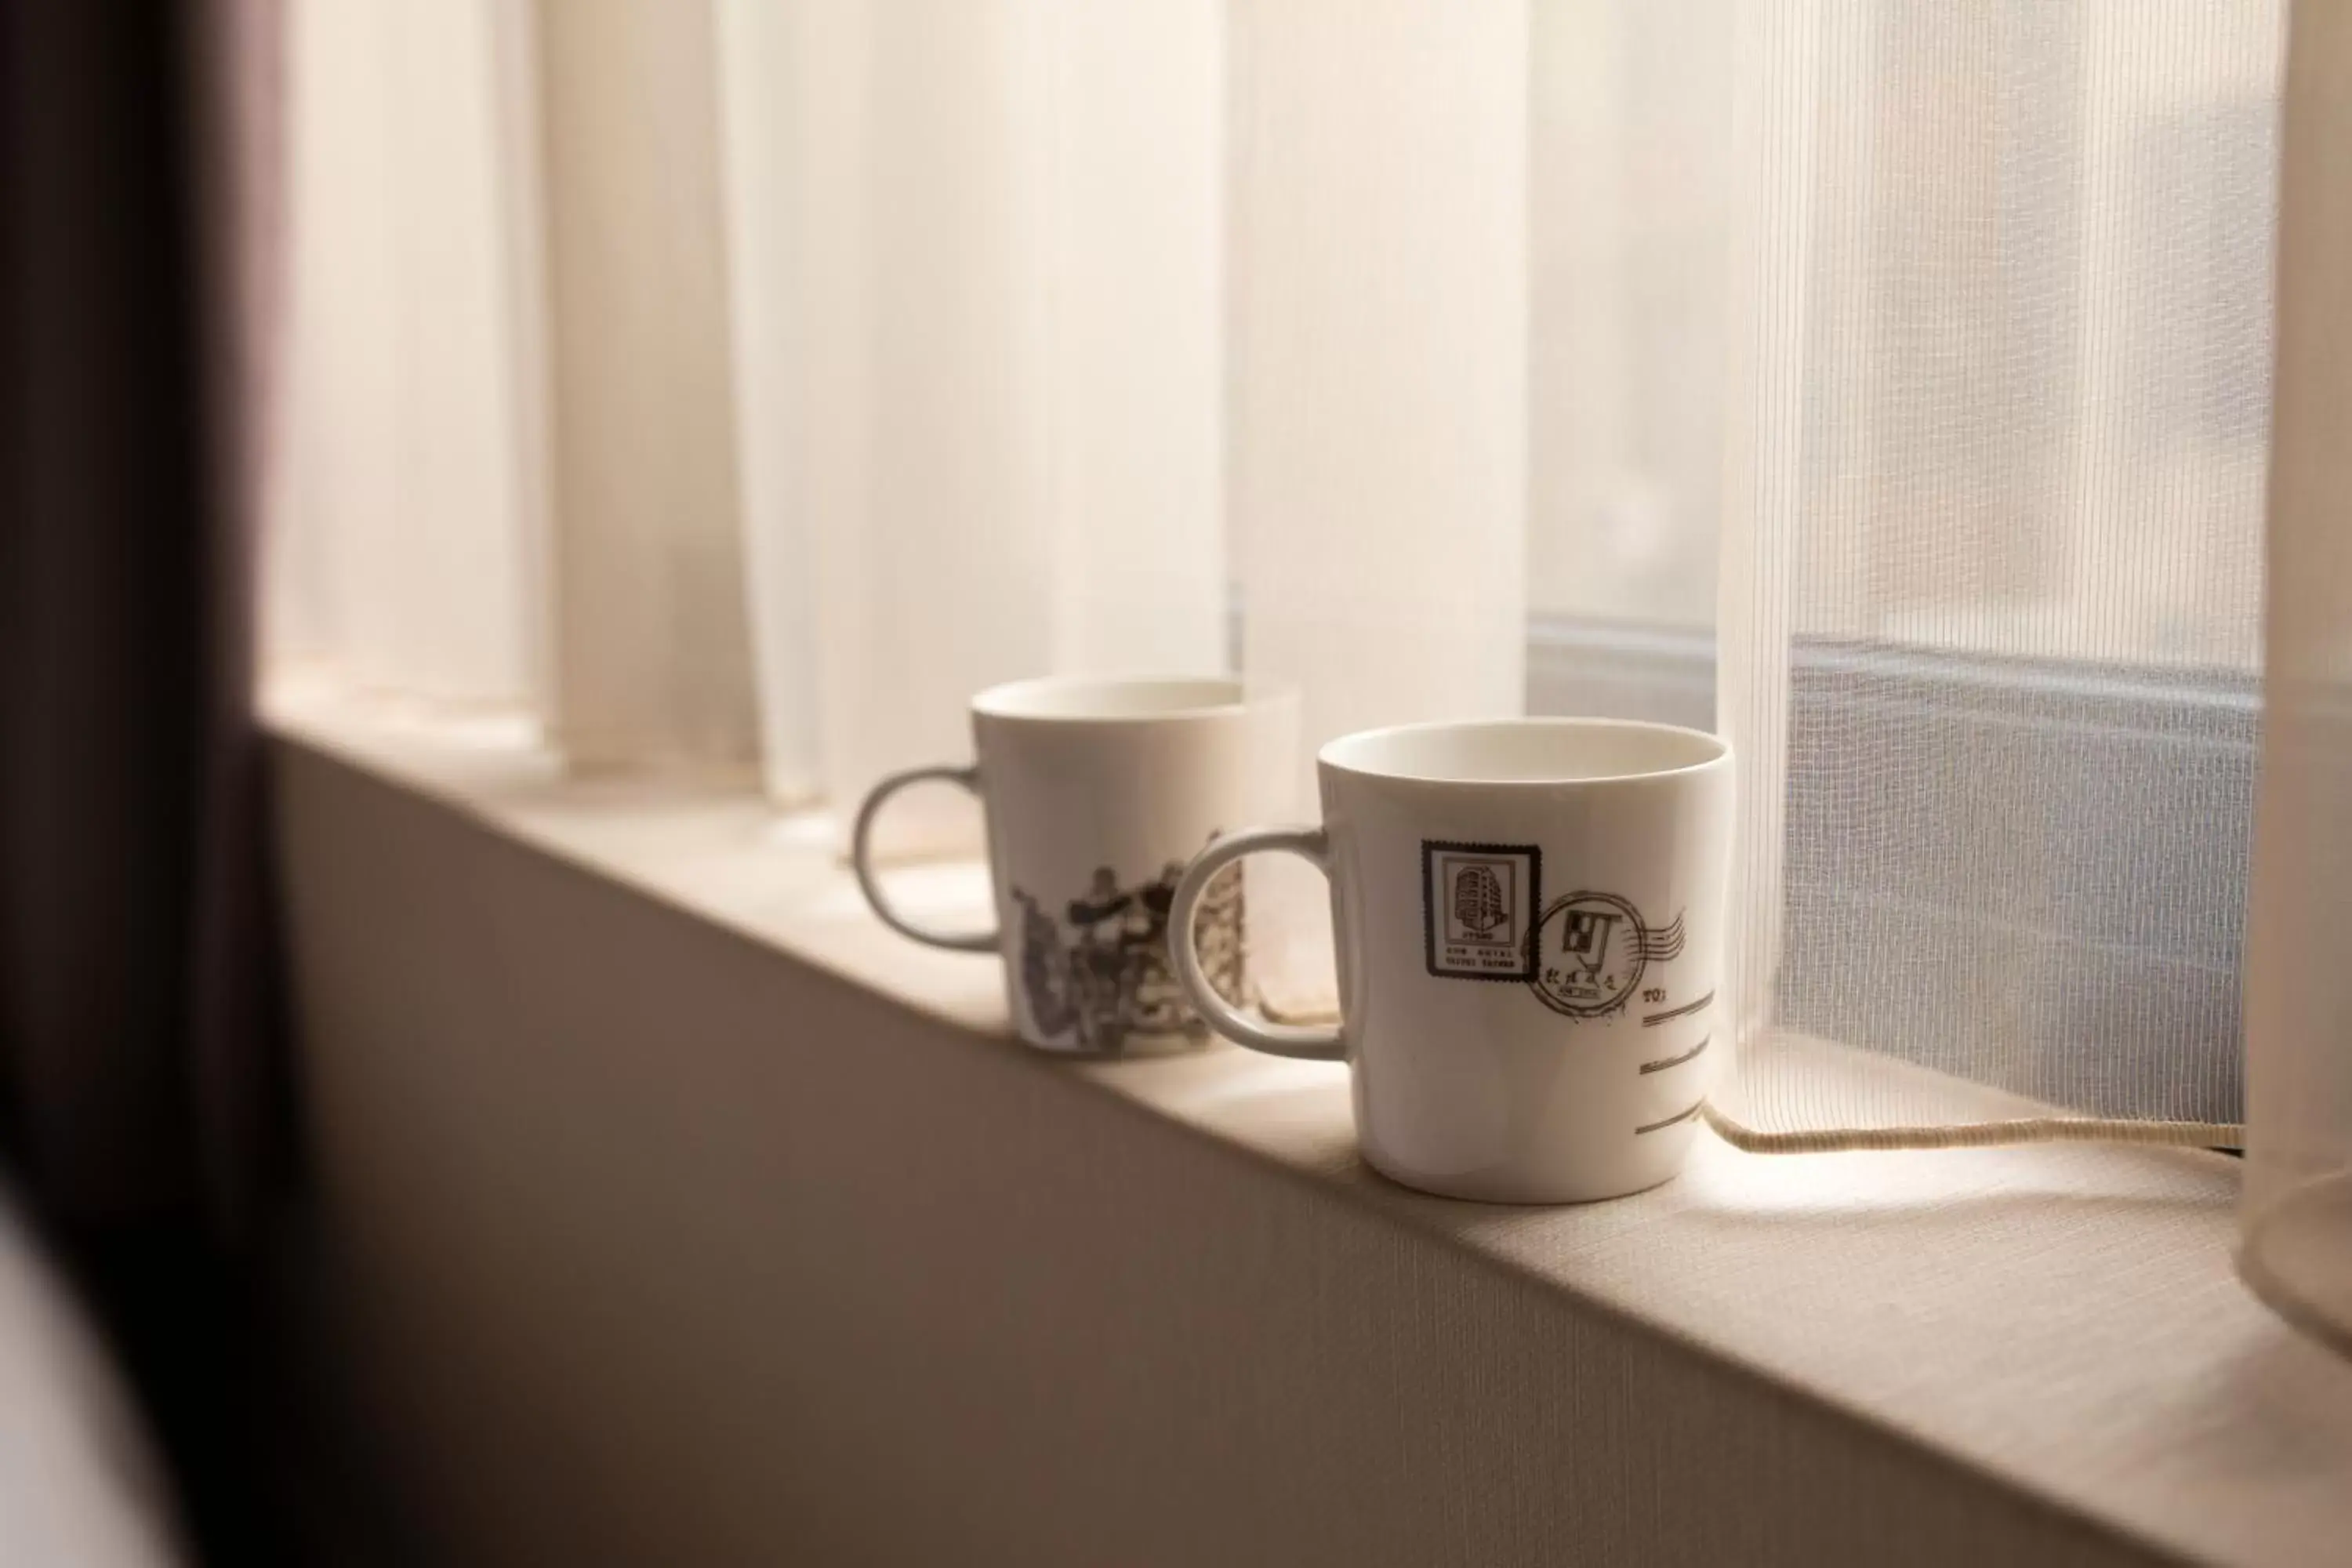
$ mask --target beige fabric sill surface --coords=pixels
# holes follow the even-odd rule
[[[1274,1060],[1220,1047],[1187,1056],[1055,1067],[1149,1114],[1183,1124],[1403,1226],[1448,1238],[1464,1255],[1629,1320],[2164,1552],[2212,1560],[2333,1562],[2352,1549],[2352,1367],[2296,1335],[2248,1296],[2231,1270],[2238,1170],[2231,1160],[2204,1153],[2061,1147],[1926,1153],[1750,1157],[1702,1137],[1686,1174],[1658,1191],[1611,1204],[1554,1210],[1487,1207],[1423,1197],[1372,1176],[1353,1155],[1344,1067]],[[759,800],[677,783],[568,780],[519,724],[428,721],[321,689],[275,692],[270,715],[280,734],[450,805],[506,835],[855,982],[1001,1049],[1005,1004],[996,961],[924,950],[889,935],[866,910],[819,818],[779,819]],[[902,897],[941,913],[983,910],[985,880],[974,868],[898,871]]]

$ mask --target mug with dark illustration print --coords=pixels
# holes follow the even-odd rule
[[[971,700],[975,763],[915,769],[883,779],[863,802],[853,835],[853,867],[876,913],[896,931],[935,947],[1003,953],[1013,1027],[1028,1044],[1052,1051],[1100,1055],[1167,1048],[1205,1039],[1208,1030],[1177,983],[1168,958],[1167,922],[1177,880],[1186,864],[1227,827],[1288,815],[1295,796],[1297,697],[1223,678],[1104,677],[1028,679],[983,690]],[[874,826],[889,798],[904,786],[937,779],[971,789],[982,802],[999,926],[987,932],[942,931],[906,917],[879,887],[870,858]],[[1244,888],[1237,867],[1196,901],[1198,968],[1216,994],[1237,1003],[1247,999]]]

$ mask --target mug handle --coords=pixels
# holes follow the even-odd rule
[[[977,795],[981,793],[977,767],[929,766],[903,771],[885,777],[871,789],[859,808],[852,833],[851,862],[858,885],[874,911],[887,927],[907,937],[925,944],[959,952],[994,952],[1000,949],[999,931],[973,932],[940,931],[917,926],[901,916],[885,899],[871,864],[871,836],[882,807],[896,793],[914,784],[935,781],[954,783]]]
[[[1219,838],[1194,858],[1178,883],[1170,910],[1168,932],[1176,974],[1193,1009],[1217,1031],[1242,1046],[1276,1056],[1312,1060],[1345,1060],[1342,1035],[1337,1028],[1313,1028],[1260,1021],[1244,1015],[1216,990],[1201,967],[1195,935],[1196,906],[1217,874],[1231,863],[1259,851],[1286,851],[1301,857],[1329,876],[1328,837],[1321,828],[1262,826]]]

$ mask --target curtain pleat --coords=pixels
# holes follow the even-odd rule
[[[1519,713],[1525,698],[1528,400],[1528,6],[1518,0],[1465,6],[1440,0],[1370,0],[1367,4],[1234,6],[1230,16],[1230,512],[1244,606],[1243,665],[1248,676],[1299,686],[1308,750],[1348,731],[1416,720]],[[1270,1007],[1299,1016],[1324,1011],[1332,992],[1326,891],[1313,872],[1277,858],[1253,867],[1254,960]],[[1312,802],[1311,774],[1301,758],[1300,803]]]
[[[759,756],[737,468],[739,426],[733,397],[716,18],[709,0],[540,0],[536,32],[546,281],[550,660],[552,736],[576,768],[649,767],[719,777],[751,775]]]
[[[516,248],[534,175],[512,143],[512,87],[503,47],[521,0],[308,0],[287,6],[287,264],[289,300],[271,511],[269,638],[273,654],[331,660],[362,688],[468,705],[528,703],[541,693],[529,608],[539,593],[530,427],[539,359],[517,353],[537,295]]]
[[[1528,579],[1531,611],[1553,626],[1568,618],[1604,640],[1633,627],[1703,630],[1714,622],[1727,416],[1727,287],[1735,146],[1730,131],[1740,0],[1536,0],[1529,19],[1528,154],[1529,401]],[[1634,689],[1623,716],[1666,719]]]
[[[1143,0],[1110,10],[1069,0],[996,0],[949,8],[901,0],[795,0],[726,7],[739,343],[747,500],[772,791],[788,798],[811,784],[850,805],[885,771],[966,754],[964,699],[990,682],[1061,670],[1211,671],[1224,664],[1220,208],[1222,11],[1213,0]],[[908,854],[973,842],[965,803],[914,798],[886,823],[887,850]]]

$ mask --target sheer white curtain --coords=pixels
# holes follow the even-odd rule
[[[1734,326],[1721,578],[1721,721],[1742,758],[1741,930],[1729,978],[1739,1053],[1717,1107],[1734,1121],[1778,1131],[1995,1121],[2042,1112],[2229,1124],[2240,1116],[2239,972],[2258,694],[2275,119],[2284,16],[2275,0],[1972,0],[1939,5],[1780,0],[1747,7],[1739,47]],[[2009,1092],[1955,1099],[1955,1079]]]
[[[310,0],[290,8],[298,34],[333,45],[297,55],[294,142],[315,163],[358,139],[386,168],[348,154],[297,190],[296,219],[317,261],[296,271],[321,298],[293,335],[323,382],[401,388],[404,415],[467,433],[481,449],[468,505],[419,511],[401,492],[380,409],[328,407],[288,435],[291,471],[356,441],[341,490],[289,488],[280,520],[280,647],[318,645],[383,686],[436,697],[453,616],[528,676],[478,683],[485,697],[533,700],[575,765],[682,767],[721,775],[757,759],[780,802],[851,802],[883,771],[963,752],[965,698],[984,684],[1047,671],[1223,668],[1244,603],[1249,672],[1305,684],[1318,737],[1375,722],[1519,705],[1524,592],[1526,8],[1517,2],[1465,15],[1435,0],[1281,7],[1151,0],[1108,8],[1082,0]],[[313,554],[361,584],[350,598],[412,639],[385,658],[314,630]],[[970,846],[967,805],[892,814],[900,853]],[[404,263],[407,247],[460,248],[466,293]],[[382,37],[419,35],[408,71],[382,69]],[[447,112],[462,110],[421,147],[402,128]],[[475,570],[459,552],[497,550],[503,573]]]

